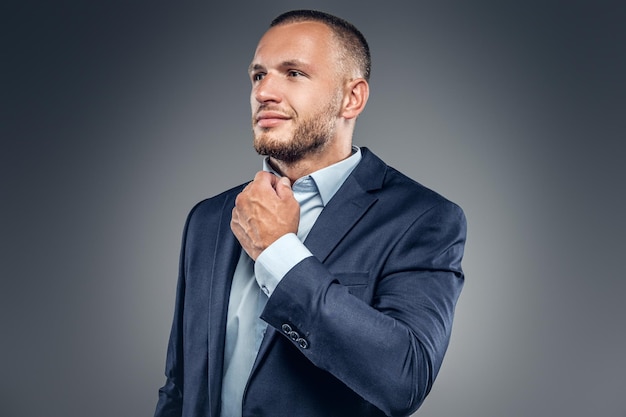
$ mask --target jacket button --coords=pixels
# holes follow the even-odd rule
[[[282,330],[285,334],[289,334],[292,330],[291,326],[288,324],[283,324],[282,326]]]
[[[290,338],[294,341],[298,341],[296,340],[300,339],[300,335],[296,332],[294,331],[290,331],[288,334]]]
[[[296,341],[301,348],[303,349],[307,349],[308,347],[308,342],[303,338],[298,338]]]

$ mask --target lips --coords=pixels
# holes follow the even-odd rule
[[[257,125],[262,128],[269,128],[277,126],[285,121],[290,119],[290,117],[283,113],[275,111],[261,111],[257,114],[256,119]]]

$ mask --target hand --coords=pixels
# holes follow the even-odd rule
[[[285,177],[280,178],[268,172],[258,172],[252,182],[237,196],[232,213],[231,224],[231,229],[243,248],[253,260],[257,259],[261,252],[279,238],[288,233],[297,233],[300,215],[300,205],[294,198],[289,179]]]

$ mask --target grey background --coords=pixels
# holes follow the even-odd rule
[[[355,144],[370,147],[393,166],[463,206],[469,220],[469,238],[465,257],[466,286],[459,302],[452,341],[437,383],[418,415],[425,417],[626,416],[626,348],[624,179],[626,6],[620,1],[562,1],[520,2],[478,1],[343,2],[321,1],[227,2],[218,6],[207,2],[2,2],[1,163],[0,416],[59,416],[122,417],[151,415],[163,377],[165,350],[172,315],[180,238],[185,216],[195,202],[251,178],[262,162],[251,147],[246,69],[257,42],[272,17],[290,8],[319,8],[350,19],[369,37],[374,61],[370,101],[358,124]]]

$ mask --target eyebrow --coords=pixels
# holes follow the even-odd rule
[[[279,67],[282,68],[290,67],[303,68],[308,68],[308,65],[302,61],[297,59],[287,60],[282,62]],[[248,69],[248,73],[253,73],[261,70],[265,70],[265,66],[258,64],[250,64]]]
[[[249,68],[248,69],[248,73],[251,73],[256,72],[265,68],[262,65],[258,64],[250,64]]]

